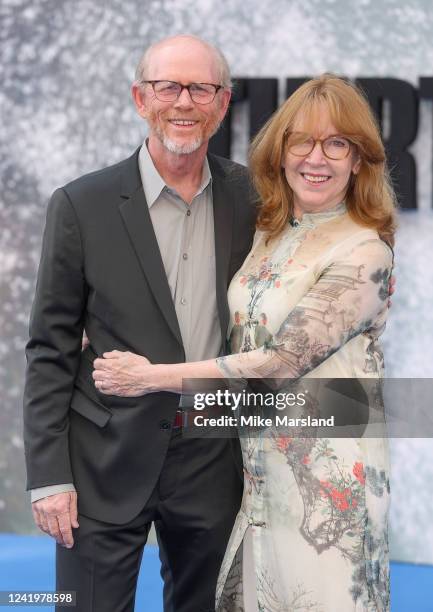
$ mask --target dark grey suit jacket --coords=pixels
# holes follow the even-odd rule
[[[178,395],[159,392],[133,399],[102,395],[95,388],[91,377],[94,357],[116,348],[144,355],[153,363],[181,363],[185,358],[179,326],[141,183],[137,150],[133,156],[113,166],[77,179],[54,193],[49,203],[36,291],[30,322],[30,338],[26,350],[28,364],[24,402],[24,436],[29,489],[73,481],[80,493],[80,512],[103,521],[120,524],[132,519],[140,510],[150,495],[160,473],[170,438],[170,429],[178,403]],[[217,303],[222,335],[225,339],[229,317],[226,294],[229,282],[251,247],[255,218],[255,199],[246,169],[228,160],[208,155],[212,178],[215,235]],[[81,337],[84,326],[92,345],[81,353]]]

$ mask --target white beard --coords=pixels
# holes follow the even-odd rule
[[[163,145],[166,149],[172,153],[179,155],[190,154],[194,152],[200,148],[203,142],[201,138],[197,138],[197,139],[189,143],[179,144],[168,138],[162,134],[160,134],[160,139]]]
[[[179,144],[166,136],[160,128],[154,125],[153,128],[154,133],[166,149],[172,153],[178,155],[191,154],[200,148],[204,141],[203,136],[198,137],[197,139],[189,143]],[[210,133],[205,135],[209,139],[216,133],[220,126],[220,122],[217,122],[210,131]]]

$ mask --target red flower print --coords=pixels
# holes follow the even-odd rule
[[[349,507],[349,505],[348,500],[344,498],[337,503],[337,508],[342,511],[346,511]]]
[[[278,280],[276,281],[275,282],[275,287],[278,288],[279,288],[281,284],[279,280]]]
[[[360,484],[364,486],[365,484],[365,476],[364,467],[362,462],[355,462],[353,469],[353,473],[356,478],[360,483]]]
[[[280,438],[276,438],[276,442],[278,450],[282,451],[280,452],[285,452],[288,447],[291,443],[292,442],[292,438],[288,437],[278,437]]]
[[[352,491],[350,488],[346,488],[342,491],[339,490],[330,483],[330,482],[326,480],[324,481],[320,481],[321,488],[320,493],[322,497],[329,497],[331,500],[334,507],[343,512],[348,510],[350,507],[354,508],[357,506],[357,502],[352,496]]]
[[[333,503],[335,507],[341,511],[345,511],[349,508],[349,504],[345,492],[341,492],[334,488],[332,488],[330,495]]]
[[[241,285],[245,285],[247,281],[247,277],[245,276],[241,276],[240,279],[240,283]]]
[[[302,464],[307,465],[311,462],[309,461],[311,461],[309,456],[307,455],[305,455],[302,460]]]

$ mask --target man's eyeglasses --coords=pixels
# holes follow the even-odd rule
[[[290,133],[288,139],[288,151],[295,156],[304,157],[309,156],[318,142],[320,144],[323,154],[328,158],[332,160],[341,160],[346,158],[350,152],[352,143],[346,138],[338,135],[330,136],[325,139],[313,139],[309,134],[295,133]]]
[[[183,85],[177,82],[161,80],[143,80],[142,83],[151,85],[157,99],[164,102],[173,102],[178,99],[184,89],[187,89],[192,101],[198,104],[209,104],[214,100],[218,91],[223,88],[221,85],[206,83],[191,83],[187,85]]]

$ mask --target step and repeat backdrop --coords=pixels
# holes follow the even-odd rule
[[[236,83],[231,112],[211,145],[213,150],[245,163],[249,139],[287,95],[306,78],[329,70],[359,82],[380,119],[401,207],[396,252],[397,289],[383,339],[388,377],[406,379],[408,387],[418,379],[433,378],[433,176],[433,13],[430,0],[307,0],[274,0],[266,6],[257,0],[232,0],[228,3],[204,0],[2,0],[0,11],[2,58],[0,66],[0,102],[3,121],[0,151],[0,531],[26,533],[33,530],[25,484],[21,418],[25,343],[47,201],[52,190],[73,178],[126,157],[141,143],[146,133],[145,123],[136,115],[130,95],[130,86],[139,57],[148,44],[170,34],[189,33],[198,35],[219,46],[228,58]],[[392,480],[391,543],[393,559],[433,563],[433,527],[430,520],[433,472],[433,446],[430,437],[402,437],[391,440]],[[416,399],[408,393],[407,422],[416,410]]]

